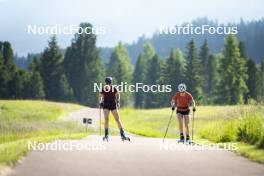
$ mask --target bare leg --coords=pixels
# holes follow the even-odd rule
[[[180,133],[183,133],[183,116],[182,115],[178,113],[177,116],[178,117],[179,129]]]
[[[112,111],[112,113],[117,124],[119,129],[123,128],[122,127],[122,126],[120,118],[118,111],[118,109],[116,109]]]
[[[184,115],[184,121],[186,133],[186,136],[189,136],[189,115]]]
[[[109,115],[110,111],[107,109],[103,109],[105,122],[104,125],[105,129],[108,129],[109,127]]]
[[[120,135],[123,141],[124,140],[131,140],[129,138],[127,139],[125,135],[124,129],[123,129],[122,125],[118,111],[118,109],[116,109],[112,111],[112,113],[114,117],[120,131]]]

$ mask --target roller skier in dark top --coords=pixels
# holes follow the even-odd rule
[[[120,131],[120,135],[122,140],[129,140],[130,142],[130,138],[126,137],[120,118],[118,110],[120,106],[120,94],[117,89],[112,85],[112,81],[113,81],[112,77],[106,77],[105,80],[106,85],[103,88],[100,93],[100,105],[103,109],[104,117],[105,121],[104,126],[105,130],[105,134],[103,138],[103,140],[107,140],[108,142],[109,136],[109,119],[110,111],[111,111],[117,124]]]

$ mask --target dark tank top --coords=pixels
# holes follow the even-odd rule
[[[116,99],[116,98],[115,94],[117,93],[117,89],[115,87],[111,86],[104,86],[104,87],[101,91],[100,93],[103,95],[104,99],[105,102],[109,102],[117,100]]]

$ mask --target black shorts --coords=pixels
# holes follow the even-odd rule
[[[177,114],[185,115],[189,115],[190,111],[191,110],[180,111],[182,110],[177,110]]]
[[[109,102],[104,102],[103,105],[103,109],[107,109],[112,111],[116,109],[117,109],[117,105],[115,101],[107,101]]]

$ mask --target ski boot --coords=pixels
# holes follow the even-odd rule
[[[184,144],[185,141],[184,136],[181,132],[180,136],[180,140],[179,138],[178,143],[180,143]]]
[[[108,142],[109,138],[108,135],[107,135],[103,137],[103,141],[104,141]]]
[[[108,133],[109,135],[109,131],[108,128],[105,128],[105,136],[103,137],[103,141],[107,141],[108,143],[109,138]]]

